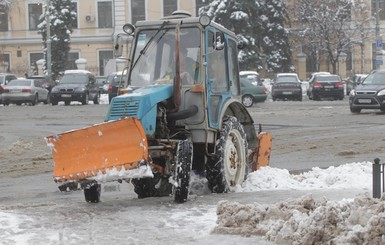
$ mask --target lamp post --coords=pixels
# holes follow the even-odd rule
[[[47,60],[46,58],[47,63],[46,65],[47,71],[47,75],[50,80],[52,76],[51,65],[51,43],[50,24],[50,19],[49,12],[50,0],[46,0],[46,13],[45,17],[46,25],[46,35],[47,33],[46,42],[47,46],[46,44],[47,52],[46,50]]]
[[[376,34],[375,32],[376,38],[376,69],[379,69],[383,62],[382,57],[382,39],[380,39],[379,20],[379,0],[376,0],[376,24],[375,28]]]

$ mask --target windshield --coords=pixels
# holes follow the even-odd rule
[[[385,84],[385,73],[380,72],[376,72],[367,76],[362,82],[362,84]]]
[[[86,74],[65,74],[60,81],[61,84],[87,84],[88,82],[88,75]]]
[[[12,81],[8,83],[8,86],[31,86],[31,80],[12,80]]]
[[[136,43],[135,42],[136,47],[133,60],[133,66],[128,84],[135,86],[143,86],[160,83],[160,81],[168,83],[172,83],[172,80],[175,75],[175,50],[176,38],[175,29],[169,29],[165,28],[159,32],[158,29],[150,30],[143,30],[137,34]],[[195,81],[198,82],[200,77],[199,71],[200,43],[201,36],[199,28],[185,27],[187,28],[181,28],[180,37],[180,67],[181,77],[183,72],[188,72]],[[151,38],[153,39],[148,45],[148,43]]]
[[[340,80],[338,76],[334,75],[335,76],[331,75],[321,75],[316,77],[316,81],[320,81],[320,82],[324,81],[333,82],[339,82]]]
[[[287,75],[289,76],[278,76],[276,80],[278,83],[283,82],[290,82],[294,83],[298,82],[297,77],[295,76],[291,76]]]

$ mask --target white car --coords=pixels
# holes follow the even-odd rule
[[[31,105],[35,105],[40,102],[44,102],[45,104],[49,104],[49,91],[42,87],[41,81],[32,79],[14,79],[16,80],[11,80],[8,84],[4,86],[4,89],[2,97],[2,101],[4,105],[9,105],[10,103],[14,103],[20,105],[23,103],[30,103]]]

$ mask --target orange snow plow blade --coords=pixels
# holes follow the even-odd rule
[[[139,120],[135,118],[125,118],[125,119],[114,121],[104,123],[73,131],[69,131],[58,135],[46,137],[47,144],[52,147],[52,153],[54,161],[54,178],[60,182],[83,179],[89,177],[96,176],[98,172],[105,173],[106,170],[116,168],[119,172],[123,167],[127,170],[137,168],[142,160],[147,161],[148,157],[147,139],[143,128]]]
[[[261,132],[257,134],[258,142],[258,146],[255,150],[255,151],[250,154],[249,158],[252,162],[252,171],[255,171],[264,166],[268,166],[270,161],[270,157],[272,144],[272,138],[270,134],[266,132]]]

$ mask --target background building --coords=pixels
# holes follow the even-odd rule
[[[134,23],[138,20],[151,20],[160,18],[169,15],[174,11],[178,9],[184,10],[189,12],[193,15],[197,14],[196,9],[205,4],[200,0],[72,0],[72,9],[77,13],[77,18],[73,25],[74,30],[71,36],[71,50],[69,56],[68,69],[77,69],[75,61],[81,58],[87,61],[85,68],[96,75],[107,75],[108,69],[106,70],[107,62],[113,58],[113,49],[112,49],[114,38],[117,34],[122,32],[122,26],[126,23]],[[0,16],[0,72],[11,72],[20,76],[35,74],[39,72],[38,67],[36,62],[44,57],[42,41],[42,36],[38,32],[39,17],[43,12],[47,0],[13,0],[9,11]]]
[[[85,68],[97,75],[106,75],[117,66],[111,66],[113,57],[113,42],[117,34],[122,32],[122,26],[126,23],[134,23],[138,20],[153,20],[169,15],[177,9],[187,11],[196,16],[199,8],[207,4],[210,0],[72,0],[72,8],[77,14],[77,19],[73,24],[74,30],[71,36],[71,48],[67,69],[77,69],[76,60],[86,60]],[[12,0],[10,9],[0,16],[0,72],[11,72],[21,76],[41,73],[38,68],[37,61],[44,58],[43,52],[42,37],[38,32],[39,16],[44,12],[44,7],[48,0]],[[381,66],[377,61],[378,39],[382,40],[382,28],[385,24],[385,11],[379,11],[379,35],[375,36],[376,23],[373,17],[367,25],[367,29],[372,30],[372,35],[363,39],[357,38],[357,40],[339,61],[338,72],[343,78],[358,73],[369,73],[372,69]],[[330,65],[325,57],[320,57],[318,70],[314,68],[314,58],[305,54],[299,45],[292,45],[294,65],[301,79],[305,80],[313,71],[331,71]],[[375,10],[376,0],[365,0],[371,16],[375,17]],[[361,21],[359,17],[356,17],[357,13],[352,13],[351,21]],[[379,9],[385,9],[385,1],[379,0]],[[297,22],[292,28],[301,29]],[[298,44],[301,42],[292,42]]]

